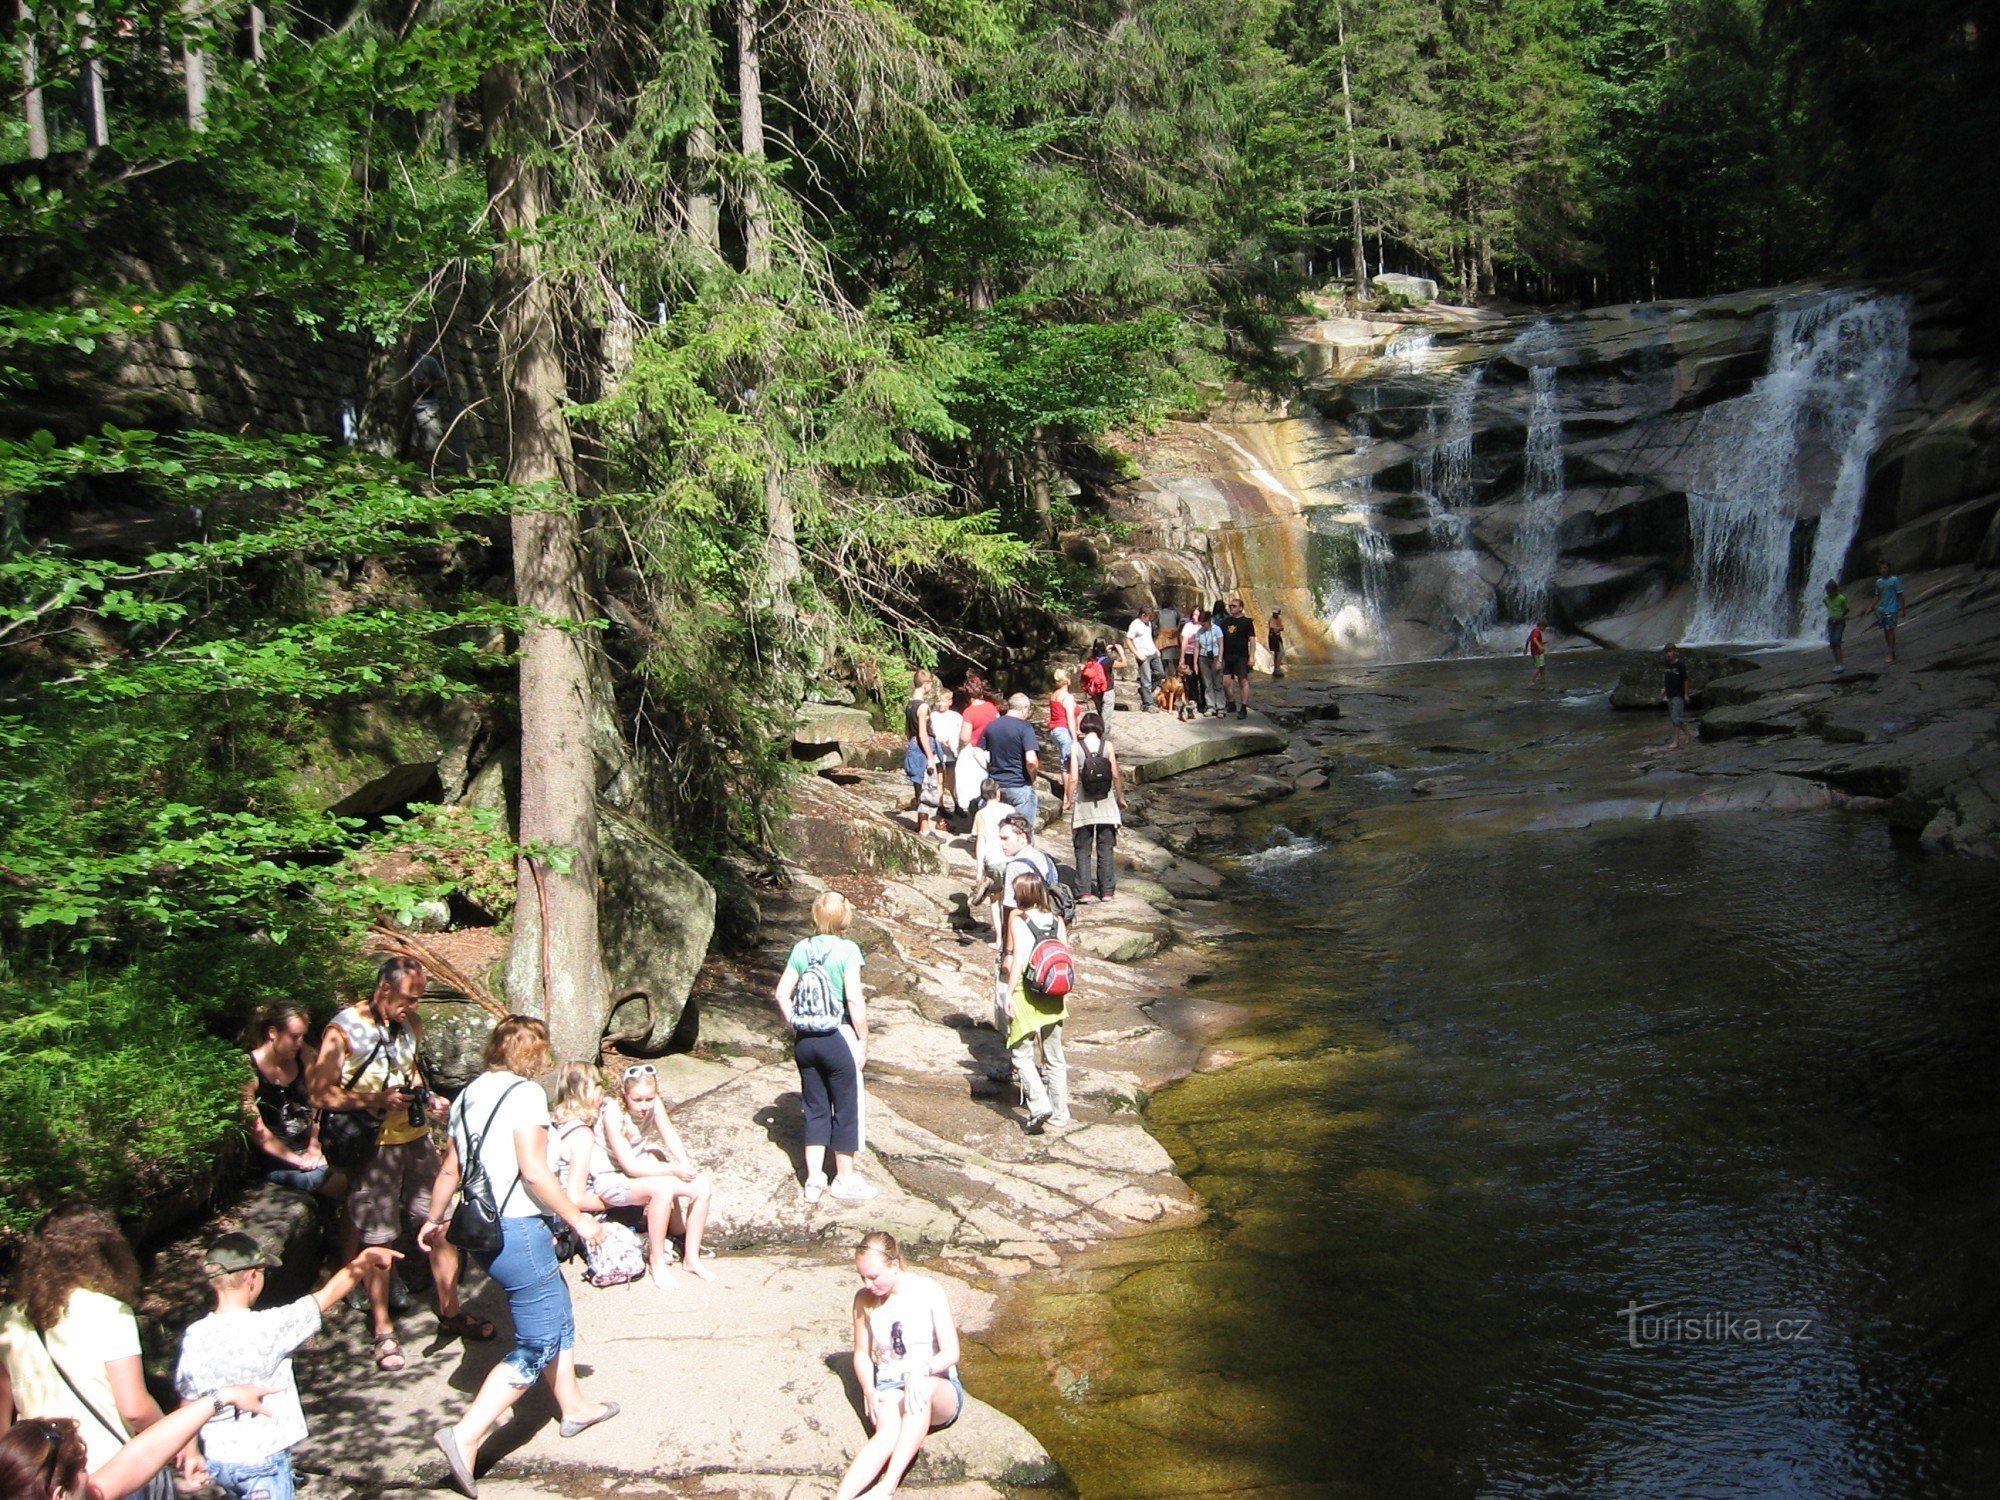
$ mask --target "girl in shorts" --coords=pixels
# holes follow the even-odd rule
[[[887,1500],[913,1462],[926,1435],[956,1422],[967,1399],[957,1368],[959,1342],[945,1290],[931,1279],[905,1271],[896,1238],[881,1230],[865,1236],[854,1262],[862,1286],[853,1300],[853,1363],[872,1433],[838,1484],[835,1500],[855,1500],[864,1493]]]
[[[660,1097],[657,1066],[649,1062],[627,1065],[622,1074],[620,1099],[605,1101],[596,1130],[616,1172],[635,1186],[646,1183],[668,1196],[672,1206],[663,1238],[679,1227],[685,1234],[681,1261],[687,1270],[703,1280],[713,1280],[713,1273],[701,1264],[701,1242],[710,1206],[712,1180],[695,1166]],[[666,1285],[664,1277],[657,1271],[655,1279]]]
[[[645,1213],[648,1268],[655,1283],[664,1288],[673,1285],[669,1269],[674,1253],[667,1241],[678,1200],[667,1179],[658,1177],[634,1178],[617,1171],[597,1130],[607,1100],[598,1070],[585,1062],[570,1062],[559,1071],[557,1097],[551,1110],[550,1165],[574,1203],[588,1212],[601,1214],[610,1209],[636,1207]]]

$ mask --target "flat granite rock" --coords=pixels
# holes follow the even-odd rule
[[[1139,783],[1155,782],[1210,764],[1239,757],[1283,752],[1288,744],[1285,735],[1260,718],[1246,721],[1207,719],[1182,722],[1164,713],[1121,712],[1110,730],[1123,768]]]

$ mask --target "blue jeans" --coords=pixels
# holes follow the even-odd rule
[[[1152,712],[1155,707],[1153,696],[1163,681],[1165,675],[1163,658],[1157,654],[1136,661],[1135,667],[1141,711]]]
[[[332,1169],[329,1165],[309,1171],[286,1167],[277,1167],[266,1171],[265,1180],[271,1184],[308,1194],[319,1193]]]
[[[209,1480],[231,1500],[295,1500],[295,1483],[289,1449],[258,1462],[237,1464],[208,1461]]]
[[[1032,785],[1014,787],[1001,786],[1000,791],[1002,799],[1022,815],[1028,822],[1031,830],[1036,826],[1039,804],[1038,790]]]
[[[1066,770],[1074,753],[1075,737],[1068,727],[1054,727],[1050,732],[1058,747],[1059,753],[1058,763],[1061,769]]]
[[[508,1217],[502,1220],[503,1246],[487,1265],[488,1272],[506,1291],[515,1334],[515,1346],[502,1360],[512,1384],[524,1388],[533,1384],[561,1352],[574,1347],[575,1326],[568,1288],[561,1273],[548,1223],[538,1215],[530,1217]]]

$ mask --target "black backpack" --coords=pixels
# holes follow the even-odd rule
[[[1081,795],[1088,800],[1099,800],[1110,794],[1113,787],[1113,778],[1110,760],[1100,745],[1098,751],[1086,753],[1079,768],[1078,783]]]

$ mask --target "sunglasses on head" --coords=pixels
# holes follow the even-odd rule
[[[641,1077],[657,1077],[658,1071],[657,1067],[650,1063],[640,1063],[627,1066],[623,1071],[622,1077],[623,1081],[628,1082]]]

